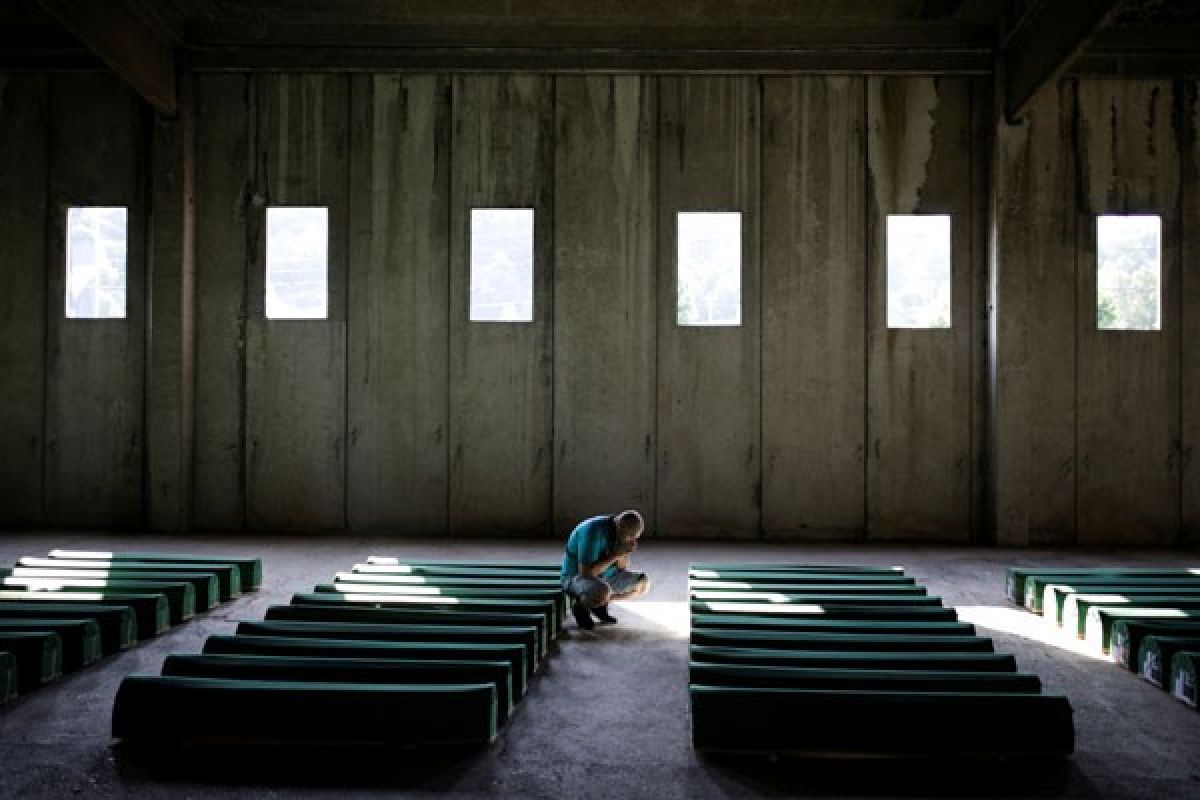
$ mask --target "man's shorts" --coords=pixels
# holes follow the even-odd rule
[[[630,593],[636,589],[640,581],[645,580],[645,574],[626,570],[618,569],[615,574],[601,578],[592,578],[581,575],[577,575],[571,578],[564,587],[567,593],[587,607],[591,608],[604,604],[604,590],[606,586],[611,590],[614,600]]]

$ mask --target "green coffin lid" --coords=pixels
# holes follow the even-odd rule
[[[1175,577],[1133,576],[1105,576],[1101,577],[1083,576],[1068,579],[1033,576],[1026,579],[1024,603],[1026,608],[1039,613],[1043,612],[1043,601],[1046,588],[1051,585],[1061,585],[1071,592],[1121,591],[1128,588],[1142,589],[1160,587],[1200,588],[1200,575]]]
[[[531,561],[487,561],[419,559],[373,555],[367,558],[366,563],[379,566],[413,566],[427,568],[508,570],[540,572],[558,574],[561,569],[561,562]]]
[[[45,631],[39,632],[26,632],[0,631],[0,651],[10,652],[16,660],[19,693],[23,693],[60,677],[62,670],[62,642],[57,634]]]
[[[845,691],[794,689],[766,689],[693,685],[690,689],[694,744],[697,749],[756,752],[783,752],[816,755],[919,756],[985,756],[1012,755],[1067,756],[1074,750],[1074,734],[1071,708],[1065,697],[1028,693]]]
[[[59,635],[62,645],[62,671],[73,671],[89,665],[103,656],[103,648],[99,624],[93,619],[31,619],[17,620],[0,618],[0,633],[13,632],[50,632]]]
[[[694,602],[718,602],[760,604],[766,603],[811,605],[859,605],[916,606],[938,607],[942,605],[941,597],[933,596],[918,596],[887,594],[848,595],[828,593],[816,594],[775,593],[769,592],[735,592],[700,590],[690,590],[690,599]],[[746,596],[752,594],[764,595],[761,597]],[[778,599],[767,596],[776,595]]]
[[[1200,635],[1200,616],[1189,619],[1148,619],[1126,618],[1113,620],[1110,641],[1110,653],[1113,660],[1127,669],[1136,670],[1138,653],[1143,638],[1148,635]]]
[[[524,696],[527,677],[530,673],[525,657],[524,646],[517,644],[490,644],[439,642],[392,642],[294,637],[226,636],[209,636],[203,648],[204,654],[285,655],[324,657],[423,659],[456,660],[506,660],[512,666],[514,693],[517,697]]]
[[[1200,672],[1200,650],[1196,651],[1184,651],[1176,653],[1171,663],[1171,678],[1170,691],[1172,695],[1192,708],[1197,708],[1200,701],[1197,677]]]
[[[235,564],[209,564],[189,563],[177,564],[166,562],[104,562],[92,560],[76,560],[24,557],[18,560],[18,567],[53,569],[94,570],[110,569],[124,573],[183,574],[209,573],[216,576],[218,583],[219,598],[223,601],[238,597],[242,591],[241,571]],[[185,580],[173,575],[172,580]]]
[[[915,635],[799,633],[772,631],[733,631],[721,629],[692,629],[691,644],[700,645],[796,650],[921,652],[993,652],[993,643],[990,637],[951,635],[937,636]]]
[[[831,573],[827,572],[805,573],[791,573],[778,571],[768,572],[721,572],[709,570],[697,570],[688,576],[691,583],[705,582],[734,584],[745,583],[763,586],[771,586],[795,584],[804,585],[816,584],[829,585],[853,585],[878,587],[876,591],[891,591],[895,589],[911,588],[918,585],[914,578],[898,574],[870,573]]]
[[[0,601],[0,619],[13,620],[40,619],[74,619],[85,618],[93,620],[99,625],[104,655],[111,654],[132,646],[137,640],[137,620],[134,610],[128,606],[79,603],[56,604],[35,602],[27,603]]]
[[[701,562],[690,564],[689,570],[759,572],[777,571],[790,572],[817,572],[887,574],[902,575],[904,571],[902,567],[894,566],[827,565],[761,562]]]
[[[1012,655],[980,652],[952,653],[937,652],[919,653],[901,651],[896,652],[832,651],[798,651],[770,649],[711,646],[691,646],[690,651],[691,660],[712,663],[756,664],[812,668],[847,669],[903,669],[926,670],[1016,672],[1016,661]]]
[[[190,583],[178,582],[121,581],[73,579],[43,581],[32,579],[27,581],[17,578],[6,578],[4,589],[19,591],[54,591],[70,593],[99,593],[113,598],[129,594],[147,594],[154,593],[164,595],[168,602],[170,624],[177,625],[192,618],[195,613],[195,589]]]
[[[851,619],[907,621],[955,621],[958,615],[953,608],[909,605],[900,606],[879,604],[872,601],[861,601],[855,604],[838,604],[824,605],[819,603],[801,604],[725,602],[727,601],[691,600],[690,605],[691,614],[706,614],[765,615],[798,618],[847,620]]]
[[[747,592],[794,595],[814,595],[818,594],[851,595],[924,596],[928,594],[924,587],[912,585],[870,584],[849,583],[841,584],[811,583],[782,583],[776,584],[756,582],[714,581],[703,579],[694,579],[689,581],[689,592],[722,592],[743,593]]]
[[[540,654],[545,655],[548,651],[547,621],[544,615],[537,613],[496,613],[472,611],[456,611],[436,608],[431,609],[378,608],[360,607],[345,604],[328,606],[308,605],[273,605],[266,610],[265,619],[269,621],[353,622],[362,623],[389,624],[407,623],[441,625],[496,625],[514,627],[533,627],[537,630]]]
[[[417,746],[478,745],[490,742],[497,734],[497,694],[494,684],[436,685],[410,685],[232,680],[188,677],[135,675],[126,678],[118,689],[113,712],[113,735],[118,738],[169,742],[246,742],[282,744],[299,742],[349,744],[388,744]]]
[[[1143,638],[1138,651],[1138,673],[1147,681],[1161,688],[1167,688],[1170,677],[1170,666],[1175,653],[1200,650],[1200,636],[1148,635]]]
[[[767,615],[697,614],[690,619],[694,628],[715,628],[739,630],[771,630],[801,632],[906,634],[942,635],[946,634],[975,635],[975,626],[970,623],[951,621],[887,621],[852,619],[848,620],[832,619],[783,617]]]
[[[351,594],[316,592],[295,594],[290,598],[293,605],[343,605],[372,608],[435,609],[493,612],[540,613],[545,616],[551,629],[557,631],[562,621],[558,604],[554,601],[493,599],[485,598],[427,597],[392,596],[379,594]]]
[[[1088,640],[1098,645],[1103,652],[1109,652],[1115,624],[1121,620],[1136,620],[1158,622],[1177,620],[1183,622],[1200,623],[1200,610],[1183,610],[1168,608],[1144,608],[1124,606],[1116,607],[1097,607],[1090,609],[1085,624],[1085,635]],[[1137,652],[1130,655],[1130,664],[1132,665]]]
[[[1052,618],[1060,625],[1065,625],[1067,618],[1072,615],[1071,604],[1080,602],[1074,598],[1085,597],[1094,597],[1100,595],[1112,595],[1130,599],[1129,605],[1134,605],[1142,599],[1152,602],[1177,599],[1182,603],[1192,603],[1200,605],[1200,589],[1187,589],[1179,587],[1142,588],[1132,587],[1095,587],[1084,587],[1078,591],[1067,589],[1054,589],[1055,598]],[[1051,609],[1043,609],[1044,616],[1051,616]],[[1118,606],[1119,602],[1110,604]]]
[[[1155,608],[1200,611],[1200,597],[1156,596],[1131,596],[1127,602],[1112,599],[1116,594],[1101,595],[1077,594],[1069,596],[1065,605],[1061,624],[1068,632],[1081,638],[1085,637],[1088,615],[1096,608]]]
[[[219,555],[189,554],[162,552],[141,552],[133,551],[108,553],[95,551],[79,551],[56,549],[49,554],[51,558],[60,559],[89,560],[109,560],[119,562],[139,562],[143,563],[166,562],[174,564],[234,565],[239,569],[242,588],[246,590],[257,590],[262,584],[262,566],[260,558],[249,558]]]
[[[690,665],[689,683],[701,685],[852,690],[850,689],[941,692],[1013,692],[1036,693],[1041,691],[1040,679],[1036,675],[1021,673],[993,673],[978,671],[945,671],[795,668],[760,665],[716,664],[692,661]]]
[[[136,616],[138,637],[143,640],[154,636],[168,629],[170,617],[168,599],[162,594],[120,593],[114,594],[82,592],[60,592],[46,591],[24,592],[0,591],[0,608],[8,601],[62,605],[76,603],[81,606],[94,605],[122,605],[132,608]]]
[[[417,685],[422,684],[460,684],[493,683],[497,690],[499,723],[504,724],[513,706],[512,669],[509,661],[349,658],[330,658],[285,656],[176,654],[167,657],[162,666],[162,675],[249,680]]]
[[[353,571],[354,572],[337,572],[334,577],[336,583],[361,583],[374,585],[399,586],[465,587],[469,588],[508,589],[544,589],[562,592],[562,587],[558,576],[534,577],[486,577],[451,575],[429,575],[389,574]]]
[[[12,653],[5,651],[0,651],[0,705],[9,702],[18,695],[18,678],[16,660]]]
[[[57,569],[34,567],[18,567],[14,569],[0,570],[0,575],[24,579],[51,580],[60,579],[94,579],[113,581],[157,582],[162,583],[186,582],[191,584],[195,591],[194,602],[196,611],[209,611],[220,602],[219,582],[215,574],[208,572],[190,573],[150,572],[74,569]]]
[[[1061,577],[1067,579],[1083,576],[1161,576],[1165,577],[1200,574],[1200,564],[1193,568],[1114,568],[1008,567],[1006,575],[1006,593],[1010,601],[1020,605],[1024,603],[1026,579],[1032,576],[1043,577]]]
[[[241,635],[318,638],[329,639],[353,639],[373,641],[440,642],[519,644],[525,646],[525,663],[535,669],[540,657],[537,647],[537,630],[532,627],[468,626],[443,626],[401,623],[397,624],[343,623],[296,621],[273,621],[267,622],[245,621],[239,623],[236,632]]]

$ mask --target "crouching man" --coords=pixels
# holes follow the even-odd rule
[[[594,629],[593,614],[601,624],[614,624],[618,621],[608,613],[608,604],[612,601],[630,599],[646,593],[650,585],[646,574],[629,571],[630,560],[644,529],[643,519],[637,511],[627,510],[614,515],[597,516],[584,520],[572,532],[567,542],[561,573],[562,587],[572,599],[572,613],[581,629]]]

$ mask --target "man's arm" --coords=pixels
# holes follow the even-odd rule
[[[627,556],[614,555],[603,559],[593,564],[587,565],[581,565],[580,570],[582,575],[589,578],[595,578],[600,576],[610,565],[620,562],[622,558],[626,558]]]

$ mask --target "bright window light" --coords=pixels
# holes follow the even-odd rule
[[[930,329],[950,328],[951,324],[951,218],[947,215],[888,215],[886,251],[887,263],[887,323],[889,328]]]
[[[1103,330],[1161,330],[1161,218],[1156,215],[1099,215],[1097,221],[1097,328]]]
[[[737,326],[741,324],[741,212],[678,212],[677,217],[677,269],[678,287],[677,324],[693,326]]]
[[[91,319],[122,318],[126,316],[127,256],[127,209],[123,207],[71,207],[67,210],[65,314],[68,318]]]
[[[485,322],[531,322],[533,318],[533,248],[534,210],[527,208],[476,208],[471,210],[470,233],[470,320]]]
[[[328,207],[268,207],[266,211],[266,264],[265,311],[267,319],[326,319],[328,315]]]

